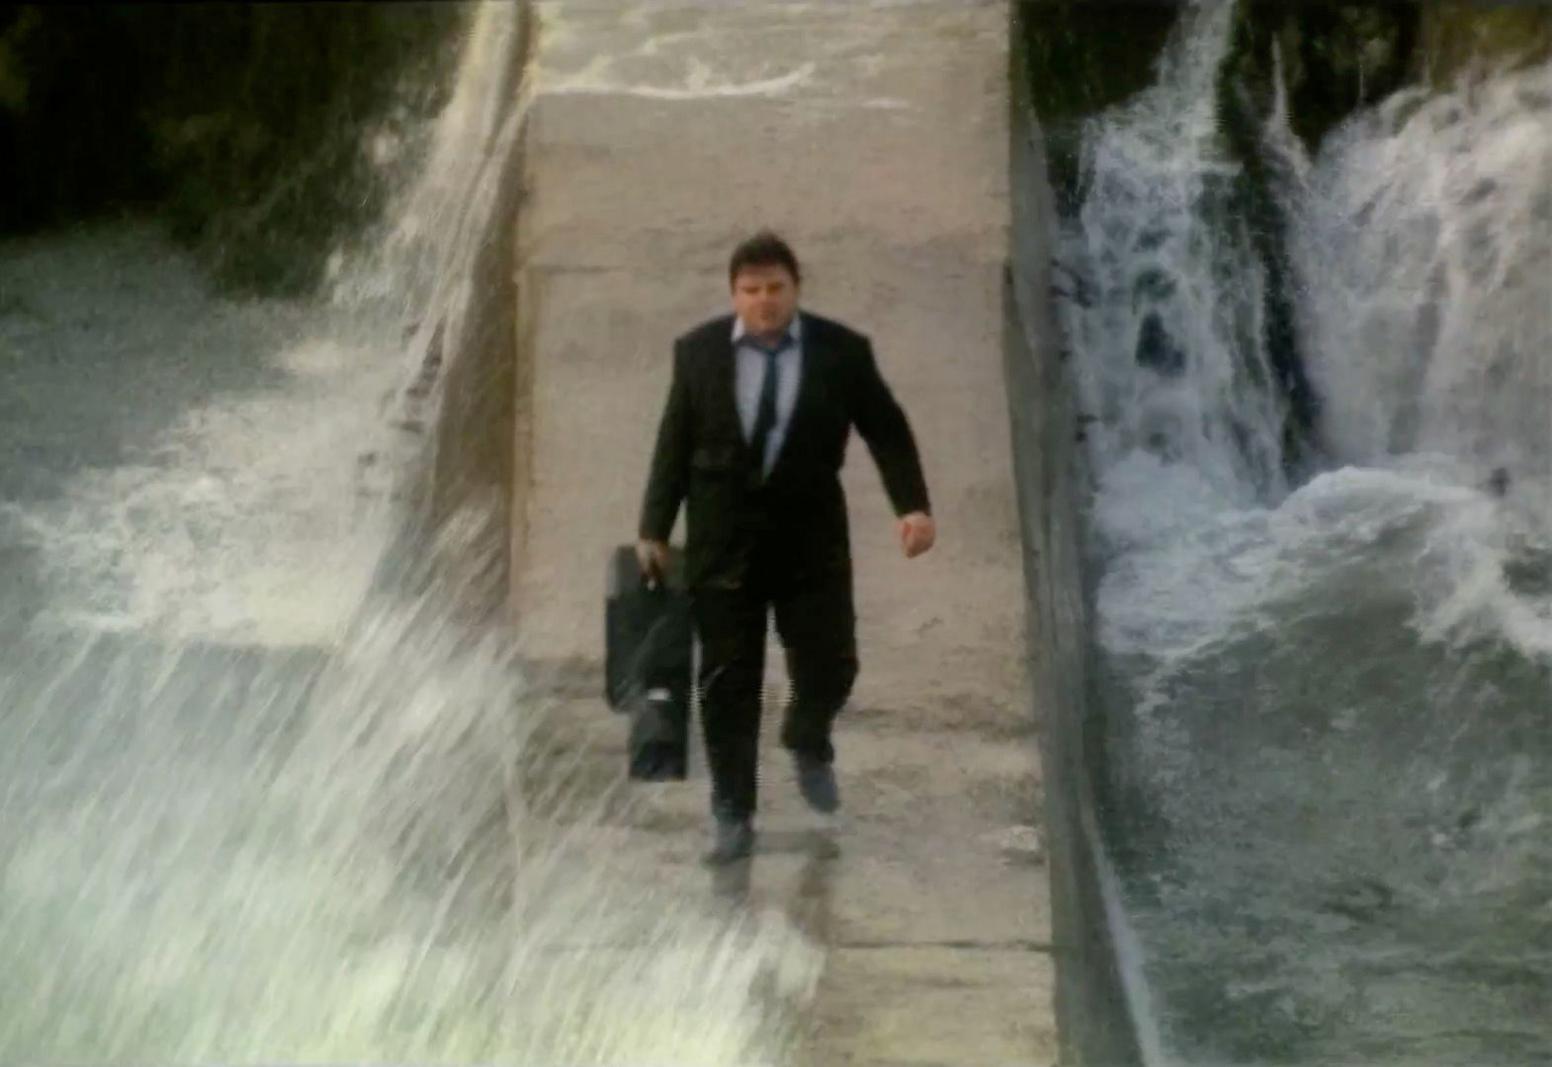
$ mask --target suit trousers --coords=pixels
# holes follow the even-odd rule
[[[796,579],[766,554],[757,553],[744,582],[736,587],[706,587],[692,592],[692,610],[701,648],[699,682],[702,722],[712,783],[712,808],[719,817],[746,818],[756,811],[758,753],[766,641],[771,613],[784,648],[791,685],[780,740],[792,753],[830,762],[834,759],[831,724],[848,699],[858,671],[851,570]]]

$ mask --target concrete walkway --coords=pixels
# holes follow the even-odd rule
[[[809,1029],[813,1064],[1049,1064],[1055,1057],[1047,880],[1039,845],[1040,781],[1023,655],[1022,578],[1001,360],[1000,274],[1006,234],[1006,4],[973,0],[612,2],[569,0],[540,7],[537,94],[528,135],[518,277],[522,334],[514,527],[514,598],[530,656],[584,667],[600,655],[602,565],[612,545],[630,540],[676,333],[726,306],[725,258],[737,239],[766,224],[786,234],[806,266],[805,306],[867,331],[920,439],[940,530],[940,546],[921,561],[904,562],[875,468],[859,443],[849,464],[863,675],[836,737],[846,814],[822,834],[796,797],[784,758],[766,729],[760,851],[739,891],[750,904],[781,907],[828,952]],[[688,871],[703,840],[705,779],[652,791],[641,828],[659,835],[663,868]],[[589,694],[573,716],[607,729],[592,735],[600,777],[623,773],[623,737]]]

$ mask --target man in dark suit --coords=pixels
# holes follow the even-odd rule
[[[757,753],[768,615],[773,609],[793,685],[780,737],[794,757],[800,791],[811,806],[827,814],[840,806],[830,737],[832,721],[849,696],[858,668],[846,504],[839,477],[850,429],[855,426],[871,450],[899,521],[902,550],[908,558],[929,550],[936,536],[920,461],[908,421],[879,373],[868,338],[834,321],[797,310],[801,272],[792,251],[778,236],[765,231],[738,245],[728,266],[734,313],[704,323],[675,341],[672,384],[660,425],[640,520],[638,553],[644,574],[661,577],[667,561],[667,543],[682,501],[687,507],[686,578],[703,655],[699,673],[705,739],[711,773],[714,832],[709,861],[726,862],[748,855],[753,846]]]

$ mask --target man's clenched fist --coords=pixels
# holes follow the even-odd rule
[[[636,552],[639,568],[649,584],[657,585],[663,582],[667,573],[669,554],[669,546],[665,542],[642,539],[637,542]]]
[[[926,552],[933,546],[935,539],[935,524],[933,518],[927,513],[918,511],[903,515],[900,520],[900,535],[903,552],[906,558],[913,558]]]

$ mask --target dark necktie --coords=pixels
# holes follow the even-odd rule
[[[792,343],[789,335],[783,337],[774,348],[766,349],[761,346],[756,346],[765,356],[765,368],[751,440],[752,459],[754,471],[763,480],[765,458],[769,437],[776,423],[778,379],[777,360],[780,353]]]

